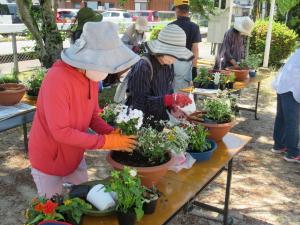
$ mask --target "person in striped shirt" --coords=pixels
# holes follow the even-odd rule
[[[167,110],[173,111],[178,109],[178,107],[183,107],[191,103],[191,101],[186,94],[173,93],[174,70],[173,65],[177,59],[187,61],[193,59],[193,53],[186,48],[186,36],[184,31],[177,25],[168,25],[160,32],[157,40],[146,42],[146,47],[149,53],[146,56],[149,60],[142,59],[133,67],[128,75],[128,96],[126,104],[132,107],[132,108],[141,110],[144,114],[144,123],[148,124],[157,129],[162,129],[158,121],[170,119],[169,118]]]

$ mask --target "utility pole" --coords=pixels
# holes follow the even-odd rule
[[[275,0],[271,0],[271,4],[270,13],[268,29],[266,41],[265,51],[264,56],[263,67],[267,68],[269,63],[269,59],[271,43],[272,35],[272,29],[274,13],[275,7]]]

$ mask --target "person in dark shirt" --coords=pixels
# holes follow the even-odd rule
[[[233,67],[238,69],[239,67],[238,63],[245,58],[245,51],[244,36],[250,36],[254,26],[254,22],[248,17],[244,18],[236,18],[233,29],[232,27],[225,33],[223,41],[217,55],[215,64],[214,69],[221,70],[219,69],[224,69],[228,67]]]
[[[193,61],[186,61],[188,62],[181,61],[177,61],[174,65],[175,72],[175,76],[174,87],[175,91],[190,86],[190,82],[197,76],[197,63],[199,52],[198,44],[201,42],[201,36],[199,26],[191,21],[189,17],[189,0],[174,0],[174,8],[176,12],[177,20],[170,24],[175,24],[179,26],[179,27],[183,29],[186,35],[186,48],[193,52],[194,57]]]
[[[132,108],[142,110],[144,114],[144,123],[148,124],[157,129],[160,129],[159,121],[170,119],[166,110],[173,110],[179,107],[183,107],[191,103],[191,101],[186,94],[173,93],[174,70],[172,65],[177,59],[182,60],[191,60],[193,56],[192,52],[185,47],[186,43],[186,36],[183,30],[176,25],[168,25],[160,32],[157,40],[146,42],[146,47],[150,53],[146,57],[150,60],[141,59],[132,69],[128,76],[128,98],[126,104],[132,107]]]

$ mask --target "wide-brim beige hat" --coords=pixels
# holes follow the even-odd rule
[[[157,40],[146,42],[146,46],[152,54],[167,55],[168,55],[172,56],[181,61],[189,61],[193,59],[194,58],[193,54],[190,50],[186,48],[186,35],[184,31],[178,26],[174,24],[172,24],[167,26],[163,29],[160,32]]]
[[[110,22],[89,22],[85,23],[81,37],[69,48],[62,51],[61,56],[62,60],[66,63],[74,67],[87,70],[94,70],[109,73],[117,73],[122,71],[130,67],[139,61],[140,57],[123,44],[118,35],[118,26]]]
[[[248,17],[236,17],[235,20],[234,25],[234,29],[238,30],[241,34],[247,36],[251,36],[252,31],[254,27],[254,22]]]

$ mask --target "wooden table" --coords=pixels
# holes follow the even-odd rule
[[[251,139],[250,137],[229,133],[223,139],[223,141],[218,143],[218,147],[209,161],[199,163],[195,163],[191,169],[182,171],[178,173],[169,171],[165,177],[159,182],[158,187],[163,194],[159,201],[155,213],[151,215],[145,215],[138,224],[145,225],[159,225],[168,223],[177,213],[183,209],[187,212],[194,206],[200,207],[205,209],[223,214],[223,222],[225,225],[229,223],[228,211],[232,170],[232,161],[235,155],[237,155]],[[220,209],[206,204],[195,201],[195,198],[215,179],[224,171],[227,171],[227,175],[226,190],[224,208]],[[83,225],[118,225],[118,222],[115,216],[101,217],[90,217],[86,216],[83,221]]]
[[[35,111],[36,110],[35,108],[17,114],[4,120],[0,121],[0,132],[3,132],[10,129],[21,126],[23,127],[23,128],[24,148],[26,153],[28,152],[28,140],[27,133],[28,135],[27,128],[27,123],[28,123],[32,122],[34,117]],[[36,101],[32,100],[29,100],[25,95],[21,102],[24,103],[35,106],[36,105]]]

